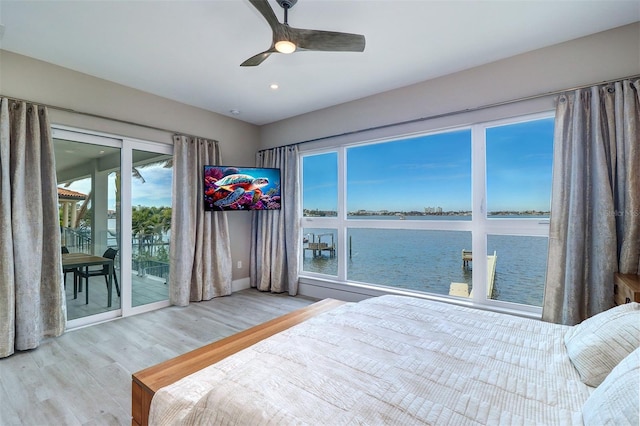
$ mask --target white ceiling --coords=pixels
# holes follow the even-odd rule
[[[0,0],[0,24],[5,26],[0,48],[15,52],[228,116],[235,109],[241,112],[234,118],[260,125],[408,85],[640,20],[640,1],[594,0],[301,0],[289,13],[289,24],[294,27],[358,33],[367,36],[364,53],[328,52],[297,52],[291,55],[274,54],[258,67],[240,67],[239,63],[271,46],[271,30],[262,17],[247,0],[156,1],[152,0],[120,1]],[[283,11],[274,0],[269,1],[279,20],[283,21]],[[269,89],[272,82],[280,85],[278,90]]]

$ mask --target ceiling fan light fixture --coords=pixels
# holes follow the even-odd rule
[[[276,42],[274,47],[277,51],[281,53],[288,54],[292,53],[296,50],[296,46],[293,42],[286,40],[282,40],[277,42]]]

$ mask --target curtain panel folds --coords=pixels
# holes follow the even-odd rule
[[[250,273],[250,286],[262,291],[268,291],[276,293],[288,292],[289,295],[296,295],[298,291],[298,269],[300,254],[300,229],[299,206],[300,202],[299,165],[298,147],[294,146],[280,147],[259,152],[256,161],[257,167],[272,167],[281,169],[281,180],[282,206],[281,210],[263,211],[253,212],[251,238]]]
[[[18,350],[35,349],[45,337],[61,335],[65,331],[66,317],[66,302],[64,294],[61,259],[61,238],[58,212],[57,185],[51,130],[47,108],[1,98],[0,103],[0,357],[6,357]]]
[[[554,161],[547,275],[543,307],[543,320],[572,325],[613,306],[614,291],[613,276],[615,272],[639,273],[640,262],[640,79],[632,79],[573,91],[559,96],[556,111],[554,143]]]
[[[232,294],[232,264],[228,226],[226,212],[205,212],[203,204],[203,166],[220,164],[221,158],[217,142],[205,139],[176,135],[174,139],[174,176],[173,187],[172,230],[170,252],[170,301],[172,305],[185,306],[194,301],[210,300],[215,297]]]

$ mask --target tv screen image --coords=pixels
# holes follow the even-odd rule
[[[274,168],[244,167],[208,165],[204,167],[203,177],[204,181],[204,209],[208,211],[254,210],[279,210],[281,206],[281,185],[280,169]]]

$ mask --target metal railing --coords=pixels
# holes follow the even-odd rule
[[[132,262],[132,269],[138,271],[137,276],[144,277],[148,275],[164,279],[167,279],[169,276],[169,263],[152,260],[137,260],[133,259]]]
[[[62,245],[67,247],[72,252],[88,252],[91,248],[91,234],[89,230],[85,228],[75,228],[61,227],[61,239]]]

